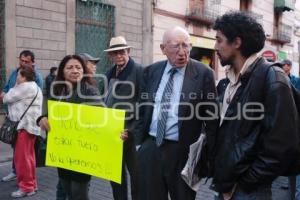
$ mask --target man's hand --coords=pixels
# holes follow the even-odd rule
[[[38,124],[42,130],[49,131],[50,129],[50,127],[47,117],[43,117],[39,122]]]
[[[232,199],[234,193],[236,189],[237,184],[235,184],[230,192],[226,193],[223,193],[223,196],[224,200],[228,200]]]
[[[124,129],[123,132],[122,131],[120,137],[123,141],[127,141],[128,137],[128,129]]]

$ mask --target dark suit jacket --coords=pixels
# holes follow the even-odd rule
[[[178,120],[179,135],[180,155],[184,164],[188,158],[189,147],[192,143],[196,142],[200,135],[203,123],[203,117],[208,116],[206,111],[209,110],[216,114],[215,119],[206,121],[206,130],[207,134],[214,134],[218,124],[217,119],[218,115],[217,110],[216,96],[215,80],[214,78],[213,71],[207,66],[195,60],[190,59],[187,65],[184,78],[181,94],[180,103],[184,103],[185,105],[180,105],[178,114],[180,118],[192,116],[189,120],[180,119]],[[159,86],[167,61],[161,61],[151,65],[144,70],[144,77],[145,83],[142,95],[143,104],[148,104],[142,107],[143,117],[143,126],[140,125],[141,131],[138,131],[137,144],[141,144],[149,135],[149,130],[152,118],[155,96],[154,96]],[[212,103],[215,106],[204,105],[204,102]],[[185,106],[188,102],[191,106]],[[197,112],[199,116],[195,116]]]
[[[143,73],[143,67],[139,64],[135,63],[131,57],[126,66],[117,78],[120,82],[115,89],[115,94],[118,96],[114,96],[112,100],[112,105],[117,109],[122,109],[126,110],[126,117],[129,119],[125,121],[125,128],[129,130],[130,136],[135,135],[137,118],[136,113],[138,113],[136,110],[137,107],[136,104],[139,100],[139,97],[141,92]],[[116,66],[113,66],[106,74],[108,81],[113,77],[116,72]],[[127,81],[133,84],[131,86],[127,83],[121,81]],[[118,98],[119,95],[122,98]]]

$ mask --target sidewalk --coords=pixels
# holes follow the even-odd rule
[[[25,200],[55,200],[56,185],[58,180],[57,176],[57,172],[56,168],[45,167],[37,169],[38,185],[38,190],[37,194],[31,197],[22,198]],[[109,182],[105,180],[97,178],[92,178],[90,190],[90,200],[112,200],[112,194]],[[0,177],[7,175],[11,169],[11,161],[6,160],[11,160],[12,156],[12,150],[9,145],[5,145],[0,141]],[[279,200],[288,199],[287,194],[287,190],[280,189],[280,186],[287,183],[287,178],[281,177],[275,181],[273,185],[273,200]],[[10,182],[0,182],[0,200],[11,200],[10,193],[17,189],[15,180]],[[214,199],[212,191],[208,189],[209,183],[207,183],[197,194],[196,200],[212,200]]]
[[[12,160],[12,149],[10,145],[0,142],[0,163],[1,163]]]

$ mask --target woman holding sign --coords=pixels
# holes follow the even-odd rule
[[[90,76],[83,76],[87,73],[87,68],[82,58],[76,55],[68,55],[64,57],[59,66],[57,76],[53,84],[53,90],[50,92],[52,99],[67,102],[74,103],[78,103],[101,104],[102,101],[96,97],[100,95],[97,88],[89,84]],[[88,192],[89,188],[89,183],[92,176],[85,174],[66,169],[58,168],[59,181],[67,195],[68,200],[88,200],[89,198]],[[38,125],[44,130],[49,131],[50,127],[46,116],[40,116],[37,121]],[[122,140],[127,140],[127,133],[128,132],[124,131],[121,136]]]
[[[63,59],[59,65],[58,70],[57,76],[53,83],[52,88],[50,92],[51,99],[61,101],[75,103],[97,103],[101,102],[99,98],[95,100],[99,94],[98,89],[88,84],[89,80],[89,77],[83,77],[87,70],[86,66],[82,58],[76,55],[66,55]],[[58,172],[59,180],[69,200],[89,200],[88,193],[89,183],[92,176],[89,175],[60,168],[58,168]],[[49,131],[50,127],[46,116],[40,116],[37,121],[39,126],[44,130]],[[77,87],[80,87],[80,94],[78,94]]]

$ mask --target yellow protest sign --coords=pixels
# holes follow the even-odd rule
[[[124,129],[125,111],[114,109],[86,105],[61,102],[48,100],[48,118],[51,129],[48,134],[46,160],[46,165],[58,167],[84,173],[121,183],[122,156],[123,146],[123,142],[120,138],[120,134]]]

